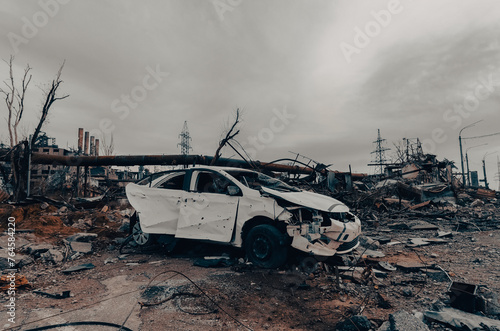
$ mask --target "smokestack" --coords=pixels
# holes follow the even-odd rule
[[[91,156],[95,155],[95,138],[94,136],[90,136],[90,154]]]
[[[84,154],[87,155],[89,155],[89,132],[87,131],[86,130],[85,135],[84,150]]]
[[[101,140],[97,139],[95,141],[95,155],[98,156],[99,156],[100,152],[99,154],[100,149],[99,151],[100,145],[100,141]]]
[[[81,154],[83,150],[83,140],[84,130],[83,128],[79,128],[78,131],[78,153]]]

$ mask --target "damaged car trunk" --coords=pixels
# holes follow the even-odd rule
[[[127,198],[137,213],[135,224],[131,224],[134,239],[138,245],[148,245],[159,239],[163,242],[174,243],[176,239],[194,239],[230,245],[244,249],[248,259],[255,265],[265,268],[275,268],[284,265],[290,247],[312,255],[326,257],[350,252],[357,247],[361,228],[360,220],[350,212],[346,205],[330,197],[297,189],[277,179],[255,171],[225,167],[210,167],[206,166],[165,172],[151,176],[135,184],[129,184],[126,188]]]

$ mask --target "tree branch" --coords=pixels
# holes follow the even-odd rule
[[[236,126],[240,123],[239,119],[240,115],[240,111],[237,108],[236,113],[235,120],[231,127],[227,132],[225,137],[221,140],[213,158],[210,164],[211,166],[216,164],[217,161],[220,157],[220,152],[223,147],[241,131],[239,129],[234,132],[233,132],[236,128]]]
[[[70,95],[66,95],[62,97],[56,97],[57,90],[62,82],[60,78],[64,65],[64,61],[58,72],[56,78],[52,82],[51,86],[49,90],[46,94],[46,97],[44,105],[42,109],[42,113],[38,124],[33,134],[31,142],[31,146],[34,146],[43,125],[47,118],[50,108],[55,101],[65,99]]]
[[[28,74],[31,69],[31,67],[27,63],[22,81],[21,88],[22,92],[20,94],[18,89],[17,91],[16,89],[16,97],[18,104],[18,106],[16,110],[15,118],[13,126],[14,130],[15,142],[16,145],[18,142],[18,133],[17,129],[20,122],[22,118],[24,110],[24,104],[25,94],[32,77],[30,74],[28,80],[27,78]]]
[[[15,89],[13,71],[13,61],[14,57],[11,55],[10,59],[8,62],[4,60],[4,61],[9,67],[9,76],[10,84],[6,81],[3,82],[7,86],[8,90],[0,89],[0,92],[5,95],[5,102],[7,107],[8,113],[8,118],[7,122],[9,133],[10,142],[11,148],[15,146],[14,136],[12,128],[12,119],[14,108],[13,104],[15,95]]]

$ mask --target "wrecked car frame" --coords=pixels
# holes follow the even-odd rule
[[[361,232],[360,220],[350,212],[347,206],[339,201],[327,196],[300,190],[272,177],[254,171],[236,168],[207,166],[168,171],[151,176],[135,184],[129,184],[126,188],[127,198],[137,213],[137,219],[131,224],[134,240],[140,245],[148,245],[159,235],[167,235],[171,240],[183,238],[201,240],[227,244],[244,249],[249,260],[260,267],[269,268],[279,267],[285,263],[289,247],[317,256],[327,257],[350,252],[358,246],[358,237]]]

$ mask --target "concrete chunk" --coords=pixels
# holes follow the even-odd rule
[[[428,326],[422,321],[413,315],[405,311],[399,311],[389,316],[390,328],[391,331],[406,331],[410,330],[415,331],[429,331]]]
[[[46,252],[50,249],[53,249],[53,246],[48,244],[37,244],[33,245],[29,245],[27,248],[28,253],[36,258],[40,256],[41,254]]]
[[[62,253],[59,251],[54,249],[50,249],[46,252],[41,254],[41,256],[40,256],[44,261],[52,263],[57,264],[63,261],[64,257]]]
[[[92,253],[92,245],[91,243],[81,242],[76,242],[76,241],[70,243],[70,246],[73,252],[85,254]]]
[[[371,324],[367,317],[365,316],[360,315],[356,315],[349,318],[347,319],[338,323],[336,327],[336,330],[341,331],[367,331],[371,329]]]

